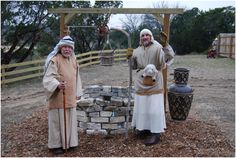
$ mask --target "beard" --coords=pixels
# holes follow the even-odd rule
[[[150,45],[151,43],[151,41],[146,40],[144,41],[143,42],[143,46],[146,47]]]

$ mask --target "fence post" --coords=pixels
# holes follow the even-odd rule
[[[230,43],[229,54],[229,58],[232,58],[233,51],[232,46],[233,48],[233,37],[234,36],[230,35]]]
[[[120,61],[121,56],[119,55],[121,55],[120,51],[118,51],[119,59],[118,57],[119,61],[119,64],[121,64],[121,59]]]
[[[37,64],[39,68],[40,66],[41,68],[41,63],[40,62]],[[41,69],[39,69],[38,71],[39,75],[41,73]],[[42,77],[38,76],[39,79]]]
[[[6,84],[4,82],[6,78],[5,79],[5,75],[4,75],[2,76],[1,77],[2,82],[3,81],[2,85]],[[7,68],[2,68],[4,69],[0,69],[2,70],[1,74],[5,74],[6,71],[4,70]],[[4,66],[3,64],[2,66]]]

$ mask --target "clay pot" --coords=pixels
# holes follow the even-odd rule
[[[175,120],[186,120],[187,116],[188,116],[193,98],[193,89],[187,84],[189,75],[189,70],[185,68],[177,68],[175,69],[174,70],[174,80],[175,82],[169,86],[168,91],[168,98],[170,114],[172,119]]]

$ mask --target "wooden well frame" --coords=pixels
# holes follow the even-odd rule
[[[60,37],[64,37],[64,36],[69,34],[67,25],[73,17],[77,14],[84,14],[82,13],[91,14],[103,14],[107,13],[112,14],[153,14],[156,18],[163,26],[163,30],[167,35],[167,39],[169,40],[170,20],[170,15],[173,14],[181,14],[184,12],[183,8],[51,8],[47,10],[51,13],[60,14]],[[166,111],[167,93],[167,68],[166,68],[161,72],[163,73],[164,87],[164,101],[165,109]],[[164,16],[162,18],[161,14],[162,15]]]

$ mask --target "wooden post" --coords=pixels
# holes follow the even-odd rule
[[[167,83],[168,75],[167,76],[168,72],[168,67],[166,67],[166,68],[162,70],[163,75],[164,87],[164,104],[165,112],[167,112],[166,107],[168,97],[167,92],[168,91],[167,87]],[[170,14],[164,14],[164,30],[163,30],[167,35],[167,41],[169,41],[169,22]]]
[[[60,18],[60,38],[62,38],[67,35],[69,35],[69,31],[67,26],[66,25],[65,20],[66,14],[62,13],[59,15],[61,15]]]
[[[62,38],[66,35],[64,33],[65,27],[65,15],[66,14],[62,13],[60,15],[60,38]]]
[[[70,34],[70,31],[68,30],[68,26],[66,26],[69,22],[74,16],[76,14],[72,13],[74,14],[70,13],[68,14],[62,13],[60,15],[60,38],[64,38],[63,37]]]

